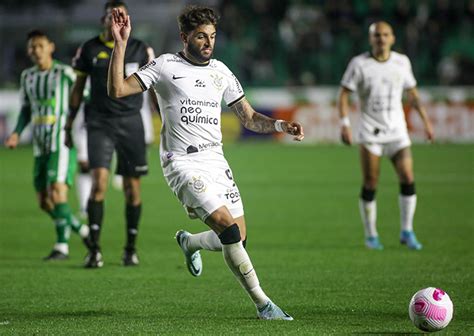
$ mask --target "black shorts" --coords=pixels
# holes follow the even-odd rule
[[[144,133],[144,129],[141,115],[138,113],[130,116],[122,117],[115,117],[107,119],[97,119],[87,120],[88,151],[90,168],[105,168],[110,169],[111,162],[114,150],[116,151],[118,164],[117,165],[116,174],[128,177],[139,177],[148,173],[148,168],[146,156],[146,147]]]

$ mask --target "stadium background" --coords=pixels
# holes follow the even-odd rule
[[[351,57],[368,49],[367,28],[371,22],[382,18],[392,24],[396,35],[395,49],[409,56],[425,102],[433,120],[438,141],[472,142],[474,138],[474,114],[472,110],[474,75],[474,0],[437,0],[415,1],[350,0],[332,1],[311,0],[291,1],[287,0],[277,1],[264,0],[214,1],[201,2],[216,7],[224,18],[220,23],[215,56],[225,62],[241,81],[251,101],[259,111],[268,115],[293,117],[305,123],[308,142],[338,142],[338,124],[335,102],[338,84]],[[51,1],[3,0],[0,4],[0,82],[2,105],[0,109],[0,140],[4,138],[13,125],[18,108],[17,89],[21,71],[30,64],[25,52],[25,33],[39,27],[49,33],[57,46],[55,57],[68,64],[79,45],[99,32],[103,3],[95,0]],[[157,54],[180,51],[181,46],[176,29],[176,16],[187,1],[162,1],[136,0],[129,4],[133,23],[133,34],[150,44]],[[223,124],[227,140],[257,135],[241,129],[237,120],[231,114],[224,114]],[[421,121],[406,110],[414,141],[423,140]],[[354,113],[351,118],[355,124],[357,119]],[[155,118],[157,133],[159,121]]]
[[[227,63],[240,79],[252,104],[261,112],[278,117],[293,117],[305,125],[306,140],[300,145],[287,145],[288,138],[261,136],[242,130],[231,112],[224,111],[223,128],[226,154],[239,183],[249,224],[249,249],[265,289],[296,318],[293,324],[271,324],[255,322],[251,305],[223,264],[222,256],[204,252],[205,270],[201,279],[191,279],[186,271],[180,252],[172,238],[176,229],[202,230],[202,223],[188,221],[180,206],[163,181],[155,148],[149,151],[151,175],[143,180],[144,211],[139,240],[141,264],[137,270],[123,269],[119,263],[123,246],[122,192],[110,188],[107,198],[103,242],[106,266],[98,272],[85,272],[80,265],[85,252],[77,237],[71,238],[71,259],[63,264],[44,264],[40,259],[53,241],[53,227],[37,207],[31,183],[32,156],[26,131],[23,139],[26,145],[15,151],[0,149],[0,334],[187,334],[298,335],[321,334],[409,334],[417,331],[408,321],[407,304],[414,291],[427,286],[439,286],[449,293],[455,304],[455,318],[443,335],[472,335],[474,323],[473,253],[474,151],[474,0],[449,0],[390,1],[386,0],[296,1],[245,0],[241,1],[193,1],[218,8],[222,16],[215,56]],[[390,164],[384,160],[377,199],[379,203],[379,231],[387,250],[377,255],[365,249],[357,205],[360,177],[356,148],[337,146],[339,129],[335,103],[337,85],[351,56],[367,50],[367,25],[378,18],[392,23],[398,40],[394,49],[409,56],[438,139],[435,145],[416,144],[413,148],[419,200],[415,219],[418,236],[426,247],[416,255],[398,245],[398,185]],[[103,1],[31,0],[0,0],[0,139],[4,139],[14,124],[19,109],[17,92],[20,71],[31,64],[25,54],[25,35],[31,28],[45,29],[57,44],[56,58],[68,63],[79,45],[99,32]],[[157,54],[181,50],[175,17],[188,1],[129,0],[134,35],[151,44]],[[416,142],[424,143],[420,120],[407,109],[412,135]],[[351,118],[355,127],[358,115],[354,104]],[[71,192],[71,205],[75,207],[75,195]],[[262,139],[271,141],[240,141],[246,139]]]

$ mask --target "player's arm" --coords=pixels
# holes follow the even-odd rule
[[[73,123],[76,117],[83,98],[83,94],[87,79],[87,74],[82,73],[78,73],[69,97],[69,110],[64,128],[65,132],[65,137],[64,144],[69,148],[73,148],[72,133],[72,129]]]
[[[150,87],[147,91],[147,93],[150,99],[149,100],[149,105],[151,113],[157,113],[161,118],[160,111],[157,93],[153,87]],[[146,51],[147,58],[146,60],[146,64],[152,62],[155,57],[155,55],[154,51],[151,47],[147,46]]]
[[[5,140],[5,146],[11,149],[14,149],[18,145],[20,136],[25,127],[28,125],[31,120],[31,109],[29,104],[23,104],[20,113],[18,117],[17,123],[14,130],[10,136]]]
[[[283,132],[294,136],[294,141],[302,141],[304,137],[303,128],[299,123],[273,119],[266,116],[255,111],[244,97],[231,106],[232,111],[236,114],[242,124],[248,129],[258,133],[264,133]]]
[[[22,103],[20,113],[17,120],[17,123],[14,130],[10,136],[5,140],[5,146],[9,148],[14,149],[18,145],[20,136],[25,127],[28,125],[31,120],[31,106],[29,98],[25,90],[24,82],[25,78],[23,73],[22,75],[21,82],[20,87],[21,85],[20,94]]]
[[[124,72],[124,60],[127,41],[130,35],[131,27],[130,17],[120,8],[114,8],[112,14],[112,34],[115,41],[114,48],[112,52],[111,60],[109,65],[107,89],[109,97],[119,98],[139,93],[144,91],[139,82],[134,75],[130,76],[125,79]]]
[[[157,113],[161,118],[160,110],[159,106],[157,93],[153,87],[152,86],[149,90],[148,88],[148,93],[150,98],[149,102],[150,106],[150,109],[152,113]]]
[[[340,130],[341,138],[342,142],[347,145],[352,145],[352,134],[349,117],[349,99],[351,92],[347,87],[341,86],[339,93],[338,100],[338,109],[341,127],[341,132]]]
[[[428,140],[432,142],[434,139],[434,132],[430,120],[424,107],[421,103],[419,95],[419,93],[416,87],[414,87],[407,90],[407,92],[408,100],[410,104],[419,114],[424,124],[426,135]]]

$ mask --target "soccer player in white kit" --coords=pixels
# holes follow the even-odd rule
[[[360,211],[365,230],[365,244],[369,249],[383,250],[376,227],[376,214],[377,210],[375,196],[379,174],[381,156],[389,157],[397,173],[400,184],[399,204],[401,229],[400,242],[415,250],[419,250],[423,247],[418,241],[413,230],[413,220],[417,199],[415,191],[412,154],[410,149],[411,143],[408,133],[402,103],[402,93],[406,90],[412,107],[418,112],[424,124],[427,137],[431,142],[434,138],[433,130],[426,112],[421,104],[410,62],[407,56],[390,50],[395,41],[391,26],[385,22],[376,22],[369,27],[369,39],[372,51],[354,57],[350,62],[342,78],[338,104],[339,114],[341,121],[341,137],[343,142],[348,145],[352,144],[352,133],[348,116],[349,108],[349,97],[351,92],[358,92],[361,114],[361,121],[359,131],[360,155],[363,178],[363,184],[359,202]]]
[[[268,133],[277,131],[292,134],[297,141],[304,139],[301,124],[271,119],[254,111],[246,99],[239,81],[223,63],[211,58],[215,41],[217,16],[211,8],[192,6],[186,8],[178,18],[181,39],[185,50],[176,54],[163,54],[131,76],[124,80],[123,61],[127,40],[131,30],[130,19],[121,9],[114,9],[113,33],[115,45],[109,69],[108,92],[114,97],[121,97],[141,92],[152,86],[158,91],[162,120],[160,155],[164,176],[169,186],[191,215],[198,217],[209,226],[212,230],[193,235],[185,231],[178,231],[176,238],[186,257],[188,268],[193,275],[200,276],[202,265],[199,249],[222,251],[226,263],[256,305],[258,317],[262,319],[292,320],[293,318],[284,312],[269,299],[261,288],[255,271],[243,244],[246,238],[246,228],[243,208],[238,189],[222,150],[222,136],[220,126],[222,97],[246,127],[257,132]]]

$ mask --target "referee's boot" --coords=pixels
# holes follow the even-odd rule
[[[124,255],[123,253],[122,261],[124,266],[135,266],[139,265],[139,259],[135,248],[128,248],[128,247],[124,249]]]
[[[103,267],[104,264],[102,256],[100,249],[94,249],[89,251],[88,255],[86,256],[85,261],[84,267],[87,268],[99,268]]]

